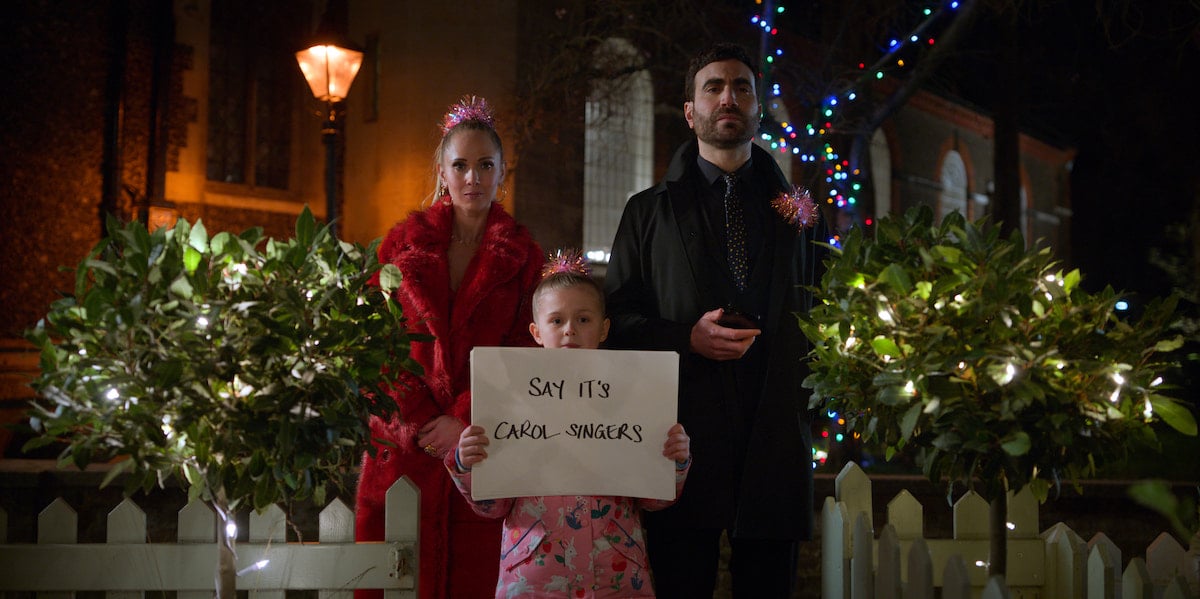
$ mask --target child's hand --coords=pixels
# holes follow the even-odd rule
[[[460,435],[458,446],[459,458],[462,466],[468,469],[481,462],[487,457],[486,447],[490,442],[483,427],[472,425],[464,429]]]
[[[678,463],[686,462],[690,457],[690,438],[686,433],[681,424],[677,423],[668,430],[667,439],[664,445],[663,455],[673,460]]]

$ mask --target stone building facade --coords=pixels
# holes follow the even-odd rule
[[[661,177],[675,148],[690,137],[680,104],[682,65],[669,78],[630,68],[629,83],[602,97],[573,94],[533,115],[524,110],[545,54],[538,41],[565,26],[564,11],[586,10],[587,3],[502,0],[451,11],[437,4],[361,0],[236,2],[232,0],[124,0],[109,2],[33,0],[9,6],[0,28],[0,49],[15,57],[0,139],[0,175],[7,184],[0,192],[0,309],[8,316],[0,326],[0,425],[20,421],[31,392],[23,383],[38,365],[22,335],[61,293],[70,293],[76,281],[72,269],[102,236],[105,215],[169,225],[177,218],[202,219],[209,231],[263,227],[268,235],[285,238],[303,207],[325,216],[325,151],[320,133],[323,107],[310,94],[292,56],[326,13],[337,18],[367,58],[350,91],[337,152],[341,237],[366,243],[421,206],[433,189],[432,153],[440,135],[437,124],[446,107],[468,93],[484,96],[496,106],[509,168],[502,200],[545,248],[576,247],[603,252],[625,198]],[[988,212],[992,122],[976,109],[920,91],[877,132],[872,152],[875,197],[863,200],[867,217],[926,203],[940,214],[956,208],[974,219]],[[1070,245],[1068,172],[1072,151],[1022,135],[1023,229],[1028,239],[1044,239],[1065,259]],[[626,41],[612,41],[597,47],[633,65],[641,54]],[[795,180],[809,180],[811,167],[786,154],[782,164]],[[19,454],[10,431],[0,430],[4,458]],[[789,104],[781,109],[796,116],[809,107]]]

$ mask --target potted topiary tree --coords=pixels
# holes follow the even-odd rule
[[[41,351],[40,372],[32,384],[39,396],[29,414],[36,435],[24,448],[63,443],[59,464],[83,467],[95,461],[115,460],[103,485],[124,474],[126,494],[177,479],[188,489],[189,498],[207,501],[215,508],[224,531],[239,505],[260,509],[285,499],[307,499],[323,505],[327,487],[347,474],[369,440],[368,416],[391,416],[396,406],[384,391],[390,370],[419,368],[409,357],[409,338],[400,307],[390,298],[401,277],[394,265],[378,265],[375,249],[339,241],[305,209],[298,218],[293,239],[264,239],[260,229],[209,236],[200,221],[149,232],[142,223],[107,221],[107,235],[76,268],[76,292],[55,302],[44,320],[26,334]],[[233,539],[221,533],[216,581],[218,596],[232,598],[235,592]]]
[[[1110,287],[1094,295],[1079,287],[1080,272],[1059,270],[1048,249],[1027,248],[1019,232],[1002,239],[998,226],[982,220],[973,224],[954,212],[935,225],[931,209],[924,207],[878,220],[872,240],[859,229],[852,230],[841,248],[832,248],[814,309],[801,319],[802,330],[813,345],[807,386],[813,390],[812,407],[836,408],[867,443],[880,447],[889,461],[901,451],[913,455],[931,481],[962,482],[979,492],[991,505],[990,575],[1006,575],[1006,494],[1028,487],[1043,502],[1053,486],[1093,475],[1098,465],[1122,458],[1137,446],[1156,447],[1155,420],[1194,436],[1198,427],[1188,405],[1169,396],[1170,353],[1183,343],[1170,330],[1175,299],[1152,300],[1136,320],[1126,321],[1115,312],[1116,294]]]

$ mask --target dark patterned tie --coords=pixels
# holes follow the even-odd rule
[[[726,188],[724,198],[728,260],[733,279],[739,291],[744,291],[746,287],[747,272],[746,232],[742,206],[737,194],[737,174],[724,174]]]

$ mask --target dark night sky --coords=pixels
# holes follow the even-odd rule
[[[1105,285],[1155,296],[1167,295],[1178,284],[1148,262],[1154,247],[1186,262],[1192,254],[1188,242],[1172,242],[1164,229],[1185,222],[1200,193],[1200,1],[1187,0],[973,0],[977,17],[923,87],[991,116],[998,93],[1001,48],[998,21],[1016,16],[1017,87],[1022,131],[1055,146],[1077,150],[1071,178],[1071,264],[1084,272],[1086,288],[1097,289]],[[867,59],[867,64],[886,53],[886,39],[906,36],[923,18],[921,8],[945,5],[942,0],[860,0],[832,3],[827,0],[790,0],[781,27],[833,46],[827,67],[837,73],[837,63]],[[936,38],[945,32],[944,21],[930,31]]]
[[[1097,14],[1095,0],[1048,0],[1021,11],[1018,37],[1023,68],[1024,130],[1058,145],[1074,147],[1078,152],[1071,177],[1073,261],[1083,272],[1090,288],[1108,283],[1117,288],[1152,295],[1169,294],[1172,285],[1162,271],[1147,265],[1151,247],[1172,249],[1164,228],[1186,220],[1197,195],[1200,149],[1200,4],[1184,1],[1130,2],[1127,11]],[[984,108],[995,93],[995,20],[986,13],[955,59],[947,63],[937,82]]]
[[[1095,291],[1107,285],[1126,293],[1135,311],[1149,298],[1166,296],[1177,290],[1197,292],[1194,214],[1200,203],[1200,4],[1188,0],[1132,1],[1127,12],[1099,15],[1095,0],[1047,0],[1022,13],[1019,37],[1025,104],[1021,112],[1024,132],[1077,151],[1071,175],[1071,264],[1084,274],[1084,286]],[[952,94],[966,98],[984,109],[995,94],[995,26],[985,18],[935,80]],[[1200,363],[1191,360],[1185,370],[1185,388],[1200,385]],[[1162,255],[1182,265],[1173,275],[1155,264]],[[1196,319],[1200,307],[1185,300],[1178,309]]]

